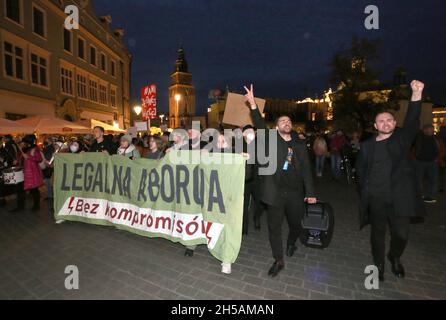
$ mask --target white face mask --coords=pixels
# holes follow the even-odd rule
[[[251,142],[255,139],[255,135],[254,133],[250,133],[246,135],[246,140],[249,144]]]
[[[73,154],[74,153],[78,152],[79,148],[78,146],[74,145],[70,145],[70,150]]]

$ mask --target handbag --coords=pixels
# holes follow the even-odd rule
[[[308,247],[322,249],[328,247],[332,238],[334,227],[334,213],[331,205],[326,202],[319,202],[315,204],[305,204],[305,211],[301,221],[302,231],[300,236],[300,240],[302,244]]]
[[[39,151],[41,154],[42,159],[43,159],[39,164],[39,166],[41,170],[45,170],[47,168],[46,161],[46,160],[42,151],[39,150]]]

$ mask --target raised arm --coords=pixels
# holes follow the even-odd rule
[[[245,96],[246,100],[249,104],[250,106],[252,119],[255,127],[258,129],[267,129],[264,119],[263,119],[257,106],[255,100],[253,85],[251,83],[250,89],[248,89],[245,85],[244,89],[245,89],[247,93]]]
[[[422,95],[424,87],[424,84],[419,81],[415,80],[411,82],[412,95],[407,112],[402,130],[403,136],[405,140],[413,141],[418,133],[420,126],[420,122],[422,99]]]

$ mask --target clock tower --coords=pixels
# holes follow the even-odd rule
[[[173,128],[183,127],[191,123],[196,111],[196,102],[195,89],[192,83],[192,75],[188,69],[188,64],[186,60],[184,49],[180,47],[177,52],[177,58],[174,71],[171,75],[171,85],[169,88],[169,105],[170,127]]]

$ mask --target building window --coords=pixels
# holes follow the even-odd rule
[[[86,99],[88,98],[87,93],[87,77],[82,75],[77,74],[77,94],[79,98]]]
[[[78,38],[78,57],[83,60],[86,60],[85,55],[85,40]]]
[[[90,95],[90,100],[94,102],[97,102],[98,100],[98,82],[93,80],[90,80],[89,83],[89,87],[90,87],[89,91]]]
[[[13,21],[19,24],[22,24],[21,17],[21,0],[5,0],[6,2],[6,16]]]
[[[90,49],[90,64],[94,66],[97,66],[97,51],[95,47],[91,46]]]
[[[105,72],[106,72],[106,58],[105,54],[101,53],[101,70]]]
[[[74,95],[73,84],[73,71],[65,68],[61,67],[61,89],[62,93],[73,96]]]
[[[24,51],[23,49],[12,44],[8,42],[4,42],[4,60],[5,72],[7,76],[19,79],[24,81]]]
[[[110,72],[113,77],[116,77],[116,62],[113,60],[111,60],[111,68]]]
[[[117,107],[116,102],[116,87],[115,89],[114,87],[110,89],[110,102],[112,107],[115,108]]]
[[[31,55],[31,80],[33,84],[48,87],[47,76],[48,67],[47,63],[47,59],[44,58],[33,53]]]
[[[72,32],[69,30],[65,28],[64,29],[64,50],[71,53],[72,51]]]
[[[104,85],[100,85],[99,88],[99,102],[104,105],[106,105],[108,104],[107,97],[107,87]]]
[[[35,6],[33,6],[33,32],[38,35],[42,37],[46,37],[45,26],[46,25],[45,20],[45,12],[39,8]]]

